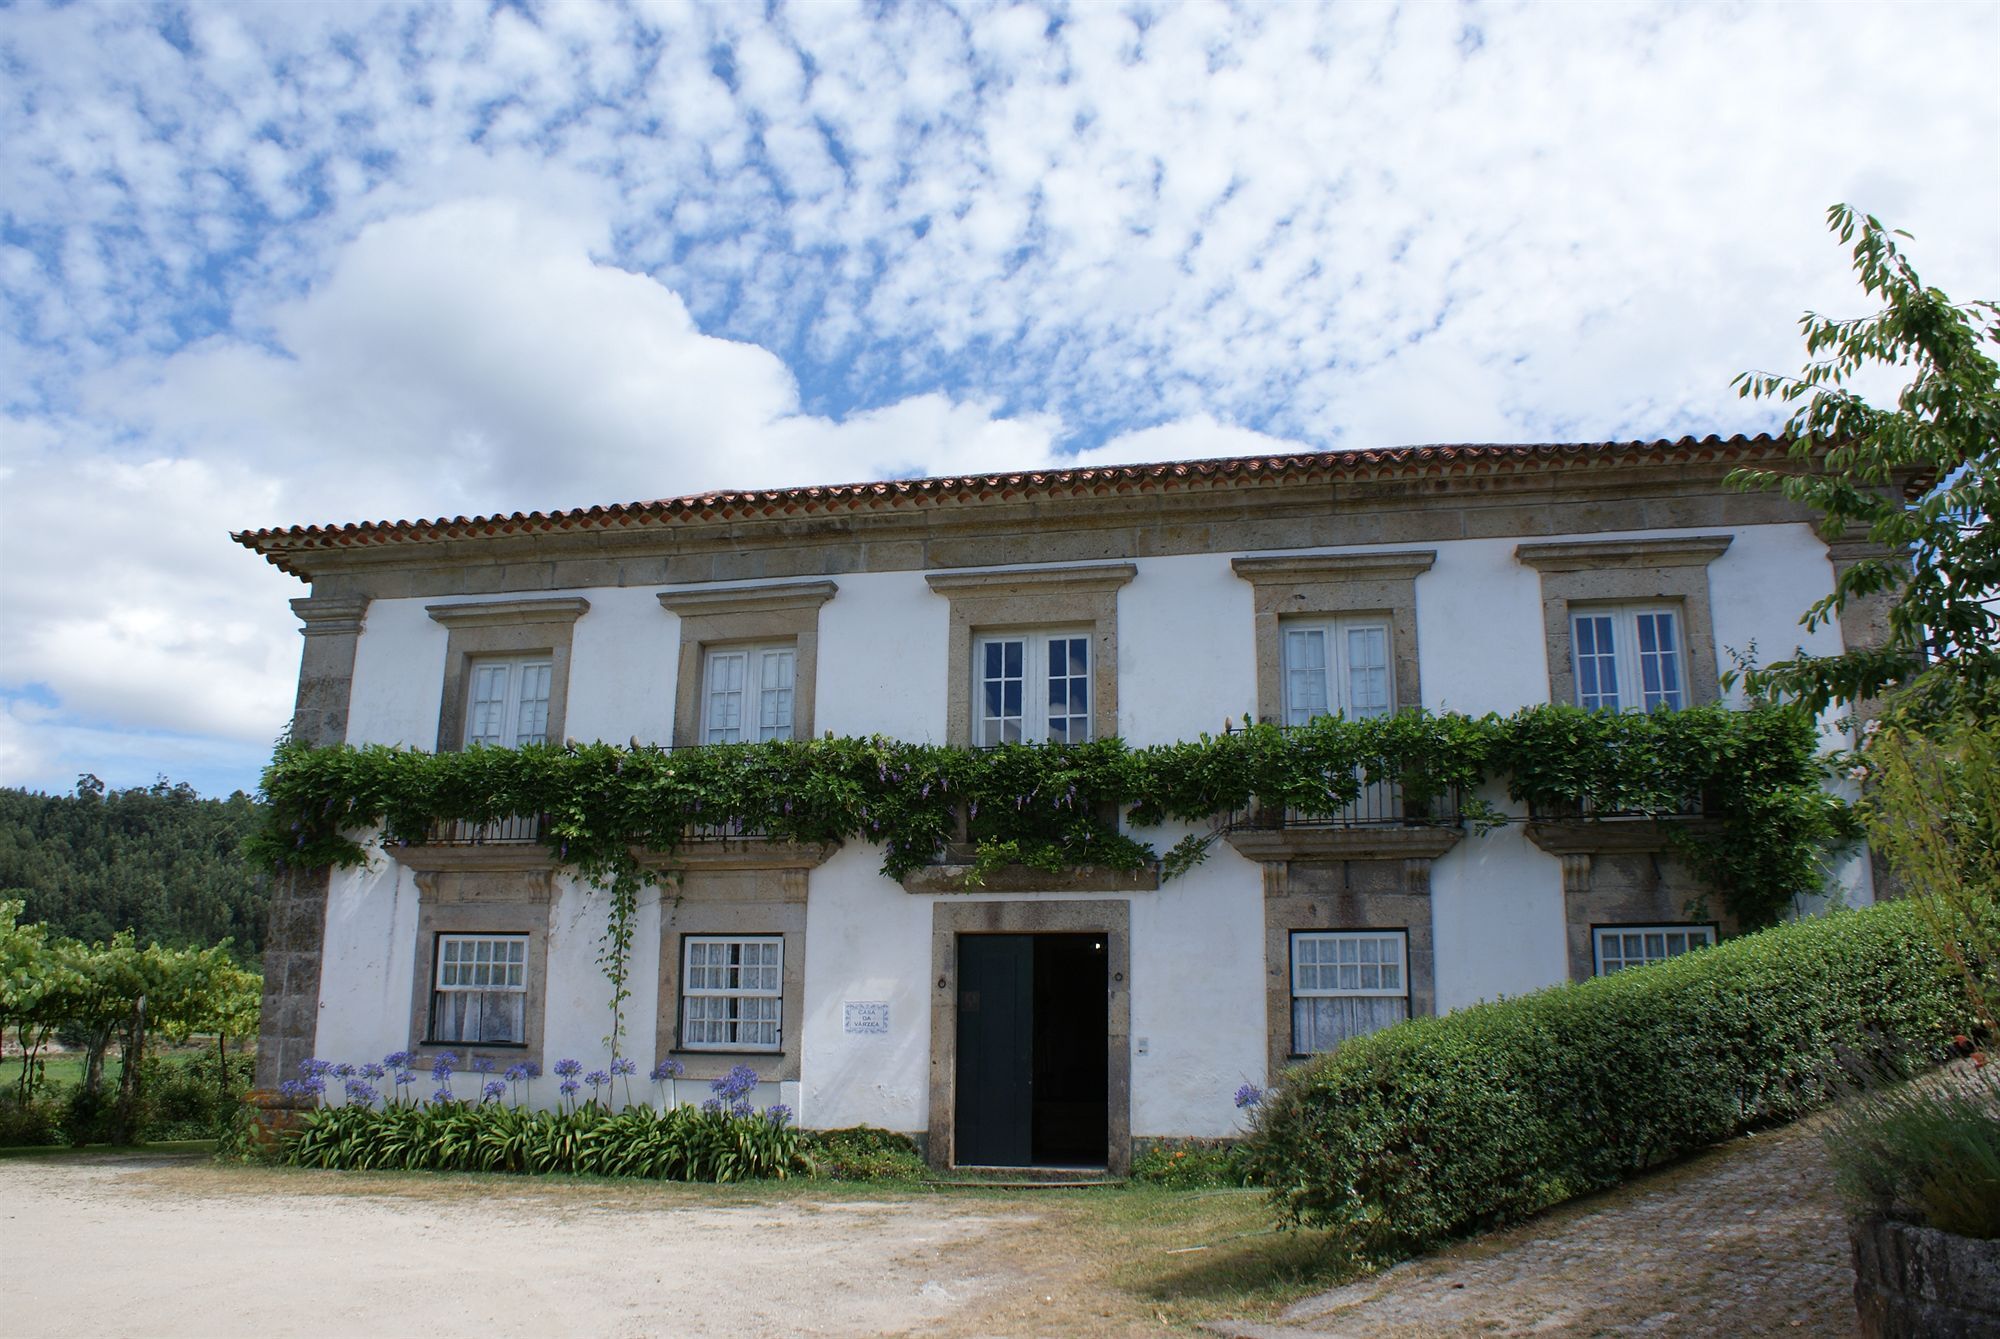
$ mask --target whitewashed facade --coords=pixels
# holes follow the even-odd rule
[[[1762,438],[1582,447],[1440,448],[707,497],[601,515],[248,533],[241,540],[311,582],[299,734],[314,741],[438,748],[538,724],[567,739],[699,744],[730,728],[964,743],[989,728],[988,641],[1020,639],[1028,737],[1114,730],[1134,746],[1188,739],[1246,718],[1415,706],[1476,714],[1602,691],[1601,668],[1635,689],[1709,700],[1731,652],[1834,652],[1869,633],[1868,610],[1808,634],[1798,618],[1859,552],[1833,548],[1782,498],[1724,487],[1727,468],[1780,453]],[[1343,1025],[1525,992],[1590,971],[1604,925],[1685,921],[1672,854],[1632,828],[1550,836],[1521,821],[1484,834],[1322,828],[1231,837],[1180,879],[1016,876],[964,891],[948,875],[892,882],[869,845],[803,854],[726,841],[690,846],[678,881],[641,895],[625,1049],[642,1069],[672,1053],[688,1065],[688,1098],[730,1063],[751,1063],[808,1127],[869,1124],[927,1135],[934,1161],[1095,1161],[1093,1135],[1052,1148],[967,1126],[967,1084],[960,949],[972,935],[1075,936],[1043,948],[1104,954],[1108,1019],[1077,1024],[1108,1047],[1103,1097],[1033,1121],[1103,1126],[1103,1162],[1122,1167],[1135,1139],[1231,1135],[1241,1119],[1230,1095]],[[298,880],[274,910],[266,1082],[297,1054],[360,1060],[436,1040],[442,946],[451,935],[532,936],[525,1044],[493,1054],[602,1063],[609,1012],[598,953],[605,901],[527,846],[375,852],[367,868]],[[690,964],[708,948],[751,955],[765,1002],[715,1005],[767,1049],[691,1046]],[[1851,861],[1834,891],[1851,904],[1871,900],[1865,861]],[[1075,698],[1047,708],[1049,675],[1063,671]],[[1186,828],[1135,832],[1163,852]],[[1059,1046],[1047,1016],[1032,1024],[1045,1049]],[[1044,973],[1079,970],[1044,954]]]

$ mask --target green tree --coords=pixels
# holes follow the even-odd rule
[[[1990,703],[2000,688],[2000,540],[1990,523],[2000,504],[2000,307],[1988,300],[1955,305],[1943,292],[1924,285],[1895,240],[1902,234],[1844,204],[1828,210],[1829,226],[1851,250],[1862,290],[1883,304],[1873,316],[1839,319],[1808,312],[1800,321],[1810,361],[1797,376],[1747,372],[1734,382],[1741,396],[1793,405],[1784,429],[1799,469],[1741,469],[1732,478],[1745,487],[1774,487],[1823,513],[1822,534],[1831,539],[1861,530],[1895,557],[1861,561],[1841,573],[1832,592],[1806,611],[1808,630],[1836,617],[1851,601],[1895,591],[1886,645],[1829,656],[1802,655],[1751,673],[1750,688],[1793,697],[1814,710],[1876,698],[1898,687],[1902,706],[1925,717]],[[1893,406],[1878,405],[1853,383],[1887,376],[1904,379]]]

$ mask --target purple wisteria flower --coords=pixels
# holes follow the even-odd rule
[[[1235,1106],[1240,1109],[1256,1107],[1261,1103],[1265,1095],[1264,1090],[1252,1083],[1246,1082],[1237,1089],[1234,1095]]]
[[[507,1085],[503,1080],[494,1079],[485,1083],[482,1088],[482,1096],[484,1101],[496,1101],[506,1093]]]
[[[654,1083],[662,1083],[681,1077],[685,1072],[685,1066],[677,1060],[669,1058],[660,1061],[650,1072],[649,1077]]]
[[[349,1077],[345,1084],[345,1094],[349,1103],[371,1107],[380,1095],[379,1090],[372,1084],[361,1078]]]

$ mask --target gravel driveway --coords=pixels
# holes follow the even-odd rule
[[[679,1203],[689,1192],[647,1187],[550,1187],[498,1179],[345,1177],[290,1172],[274,1195],[271,1173],[236,1172],[182,1159],[114,1155],[0,1161],[0,1328],[12,1339],[118,1336],[281,1339],[337,1333],[372,1336],[624,1336],[885,1335],[925,1331],[958,1319],[1001,1281],[968,1245],[1013,1221],[958,1201],[762,1200],[737,1204]]]

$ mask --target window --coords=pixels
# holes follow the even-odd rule
[[[1287,725],[1303,725],[1320,716],[1334,714],[1357,718],[1387,715],[1394,711],[1389,622],[1381,618],[1343,618],[1322,620],[1283,620],[1282,625],[1284,720]]]
[[[703,742],[711,744],[793,739],[797,650],[793,644],[718,648],[708,651],[705,676]]]
[[[684,940],[681,1046],[690,1049],[746,1050],[778,1050],[781,1044],[783,941],[781,936],[734,937],[690,936]]]
[[[1077,632],[991,634],[974,639],[975,744],[983,747],[1016,742],[1085,742],[1091,738],[1091,635]]]
[[[1706,925],[1657,925],[1653,926],[1605,926],[1595,930],[1598,975],[1607,975],[1620,969],[1660,962],[1695,949],[1712,946],[1716,941],[1715,927]]]
[[[471,661],[464,733],[464,743],[508,747],[547,742],[553,672],[550,658],[478,659]]]
[[[526,1045],[527,935],[502,936],[441,934],[437,936],[430,1040],[439,1043]]]
[[[1624,606],[1604,608],[1586,608],[1572,612],[1572,638],[1576,703],[1585,709],[1624,710],[1680,709],[1687,701],[1682,661],[1682,642],[1677,611],[1664,606]]]
[[[1291,968],[1294,1053],[1299,1055],[1332,1050],[1341,1042],[1408,1018],[1407,931],[1398,930],[1302,931],[1291,934]]]

